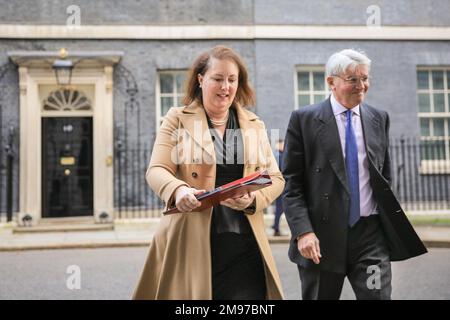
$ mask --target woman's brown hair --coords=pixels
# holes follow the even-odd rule
[[[249,107],[255,105],[255,94],[249,82],[247,69],[243,61],[237,53],[231,48],[224,46],[217,46],[203,53],[195,60],[189,71],[186,83],[186,93],[183,99],[184,105],[188,105],[195,101],[202,103],[202,92],[200,86],[199,88],[198,74],[204,75],[209,68],[211,59],[214,58],[220,60],[228,59],[236,63],[239,71],[238,82],[238,87],[234,101],[238,103],[243,107]]]

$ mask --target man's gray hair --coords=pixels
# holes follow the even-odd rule
[[[351,49],[346,49],[339,52],[334,53],[328,60],[326,64],[326,76],[336,76],[345,73],[348,67],[354,68],[359,65],[363,65],[367,66],[370,71],[371,61],[364,52]]]

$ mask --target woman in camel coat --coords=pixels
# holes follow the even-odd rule
[[[182,213],[163,216],[150,246],[149,252],[138,284],[133,295],[133,299],[282,299],[283,295],[280,280],[265,231],[263,212],[283,191],[284,180],[278,168],[268,140],[264,124],[256,115],[244,108],[254,103],[254,93],[249,85],[247,71],[240,57],[230,48],[218,46],[199,56],[190,71],[184,107],[171,108],[165,117],[156,139],[146,177],[151,188],[165,203],[167,208],[176,206]],[[195,211],[200,204],[195,195],[211,190],[225,182],[267,169],[272,179],[272,185],[239,198],[224,201],[218,206],[201,211]],[[227,162],[217,158],[233,149],[225,143],[230,128],[240,132],[234,140],[234,157],[236,162],[231,165]]]

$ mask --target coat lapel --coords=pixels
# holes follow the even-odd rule
[[[319,113],[316,119],[319,123],[319,127],[318,131],[320,140],[326,156],[339,180],[347,192],[349,193],[349,191],[344,161],[342,149],[335,117],[332,110],[330,99],[327,99],[322,105],[319,111]]]
[[[190,105],[183,108],[180,118],[183,127],[196,144],[202,148],[209,155],[215,159],[215,155],[214,144],[210,134],[204,134],[210,130],[207,123],[206,115],[202,106],[195,102]],[[254,113],[246,111],[245,109],[238,104],[235,104],[240,128],[242,132],[244,152],[244,160],[245,168],[249,167],[248,166],[250,156],[249,152],[256,152],[255,146],[250,146],[249,143],[255,143],[255,141],[252,142],[250,138],[255,136],[251,134],[247,135],[248,130],[260,130],[255,120],[260,119]]]
[[[253,135],[248,135],[246,134],[249,129],[256,130],[259,129],[255,126],[256,122],[255,120],[259,118],[253,113],[248,112],[242,107],[238,104],[235,105],[236,108],[239,124],[242,133],[244,152],[244,162],[245,168],[248,168],[249,159],[250,157],[249,153],[251,150],[255,150],[254,146],[249,145],[248,137]],[[248,172],[245,172],[244,175],[245,176]]]
[[[190,105],[183,108],[182,113],[179,117],[184,129],[192,138],[195,143],[199,146],[210,156],[215,159],[214,145],[210,134],[205,112],[203,108],[197,103],[195,102]]]
[[[190,135],[197,145],[201,147],[206,152],[215,159],[214,145],[210,135],[204,133],[210,131],[207,122],[206,115],[202,106],[195,102],[190,105],[184,107],[180,116],[180,120],[186,132]],[[246,134],[247,130],[257,130],[260,128],[256,124],[255,120],[260,119],[254,113],[248,112],[238,104],[235,104],[240,128],[242,131],[244,150],[244,164],[249,163],[249,152],[253,149],[248,147],[248,141],[246,141]]]

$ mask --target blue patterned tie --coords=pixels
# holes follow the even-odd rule
[[[352,227],[356,224],[360,217],[360,204],[359,183],[358,160],[358,152],[355,134],[352,125],[352,111],[347,109],[346,114],[347,118],[346,133],[345,159],[350,195],[349,218],[349,226]]]

